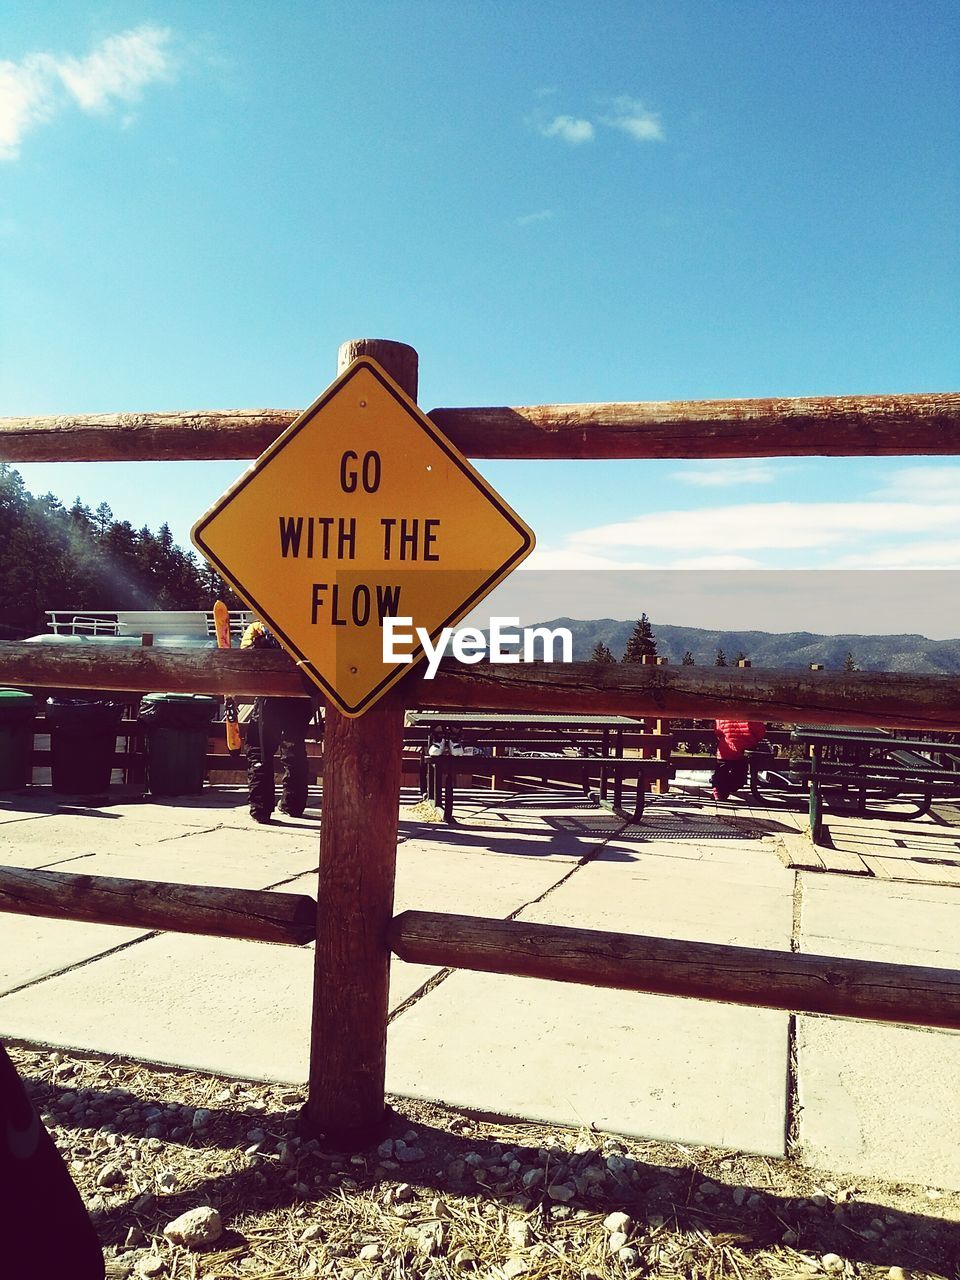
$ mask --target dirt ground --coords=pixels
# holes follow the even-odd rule
[[[809,1170],[791,1162],[471,1115],[396,1098],[383,1133],[363,1151],[344,1152],[297,1136],[297,1118],[305,1096],[298,1090],[36,1048],[7,1046],[83,1196],[105,1247],[108,1276],[277,1280],[314,1276],[353,1280],[549,1277],[601,1280],[654,1276],[737,1280],[827,1274],[849,1277],[957,1277],[960,1260],[960,1195],[931,1188],[880,1183]],[[169,1242],[163,1230],[177,1215],[200,1206],[218,1210],[224,1230],[216,1241],[196,1249]]]

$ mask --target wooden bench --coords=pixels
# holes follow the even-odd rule
[[[444,822],[450,823],[453,819],[454,794],[462,776],[472,779],[479,775],[495,782],[528,778],[544,781],[579,781],[585,793],[589,793],[591,779],[598,779],[598,799],[604,804],[611,791],[610,806],[618,813],[622,811],[623,780],[636,778],[636,791],[633,809],[629,815],[633,821],[639,821],[643,813],[646,793],[653,781],[670,779],[674,771],[668,762],[618,756],[562,756],[541,754],[510,757],[441,755],[426,758],[426,796],[442,810]]]

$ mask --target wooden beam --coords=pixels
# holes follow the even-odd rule
[[[396,956],[407,962],[580,983],[588,985],[894,1023],[960,1029],[960,971],[863,961],[810,954],[772,951],[593,930],[409,910],[394,918],[389,937]]]
[[[441,431],[468,456],[476,458],[701,458],[791,456],[895,456],[960,454],[960,393],[933,393],[910,395],[862,395],[695,401],[601,403],[512,407],[436,408],[429,414]],[[0,418],[0,459],[11,462],[59,461],[248,459],[260,455],[301,411],[293,409],[251,409]]]
[[[351,720],[329,705],[325,716],[323,819],[321,826],[314,991],[307,1101],[299,1119],[302,1133],[311,1136],[321,1135],[345,1145],[361,1144],[380,1129],[386,1117],[385,1080],[390,961],[387,933],[393,908],[404,727],[403,696],[394,689],[360,717]],[[414,401],[417,395],[417,352],[403,344],[372,339],[342,345],[338,360],[341,373],[358,356],[374,358]]]
[[[24,869],[0,866],[0,912],[183,933],[298,945],[312,941],[317,903],[306,895]]]
[[[779,722],[945,731],[960,731],[960,677],[891,673],[726,668],[583,663],[479,664],[468,666],[445,659],[435,679],[427,681],[413,672],[400,685],[405,705],[422,709],[620,715],[677,719],[738,717]],[[0,644],[0,684],[7,686],[138,692],[163,691],[248,695],[306,696],[304,685],[291,660],[283,653],[258,650],[99,649],[95,646],[62,646],[12,642]]]

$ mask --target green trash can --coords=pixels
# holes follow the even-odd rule
[[[205,777],[209,726],[219,707],[219,699],[204,695],[157,693],[146,695],[141,701],[139,719],[145,728],[146,776],[148,790],[155,795],[172,796],[202,793]]]
[[[0,791],[19,790],[31,782],[31,760],[33,740],[33,723],[36,706],[35,698],[31,694],[13,689],[1,688],[0,693]]]
[[[117,740],[124,704],[105,699],[52,697],[48,700],[45,717],[50,730],[51,750],[51,778],[54,791],[72,795],[88,795],[102,793],[109,787],[115,759]]]

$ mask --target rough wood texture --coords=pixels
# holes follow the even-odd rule
[[[933,393],[912,395],[823,396],[786,399],[651,402],[433,409],[429,417],[466,455],[476,458],[701,458],[786,456],[892,456],[960,454],[960,393]],[[0,418],[0,459],[12,462],[45,461],[250,459],[261,454],[301,410],[259,409]],[[375,354],[384,345],[365,340],[345,345],[351,355]],[[400,385],[410,357],[401,356]]]
[[[180,884],[5,867],[0,867],[0,912],[204,935],[300,945],[310,941],[314,933],[316,902],[306,895]]]
[[[960,1029],[960,971],[854,960],[511,921],[409,910],[394,918],[389,934],[396,955],[406,962],[583,983],[589,985],[887,1022]]]
[[[466,666],[446,659],[434,681],[427,681],[413,672],[397,688],[406,706],[426,709],[617,715],[686,719],[726,716],[796,723],[960,731],[960,677],[781,670],[581,663]],[[259,650],[101,649],[90,647],[0,643],[0,686],[66,688],[143,692],[160,691],[247,695],[306,695],[303,683],[292,661],[282,653]]]
[[[393,906],[404,725],[402,695],[393,690],[361,717],[350,720],[328,706],[324,739],[324,789],[320,849],[314,995],[307,1103],[301,1115],[302,1132],[354,1145],[376,1131],[385,1119],[385,1074],[390,958],[387,936]],[[374,358],[414,400],[417,392],[417,352],[402,344],[366,340],[343,345],[339,354],[339,372],[361,353]]]

